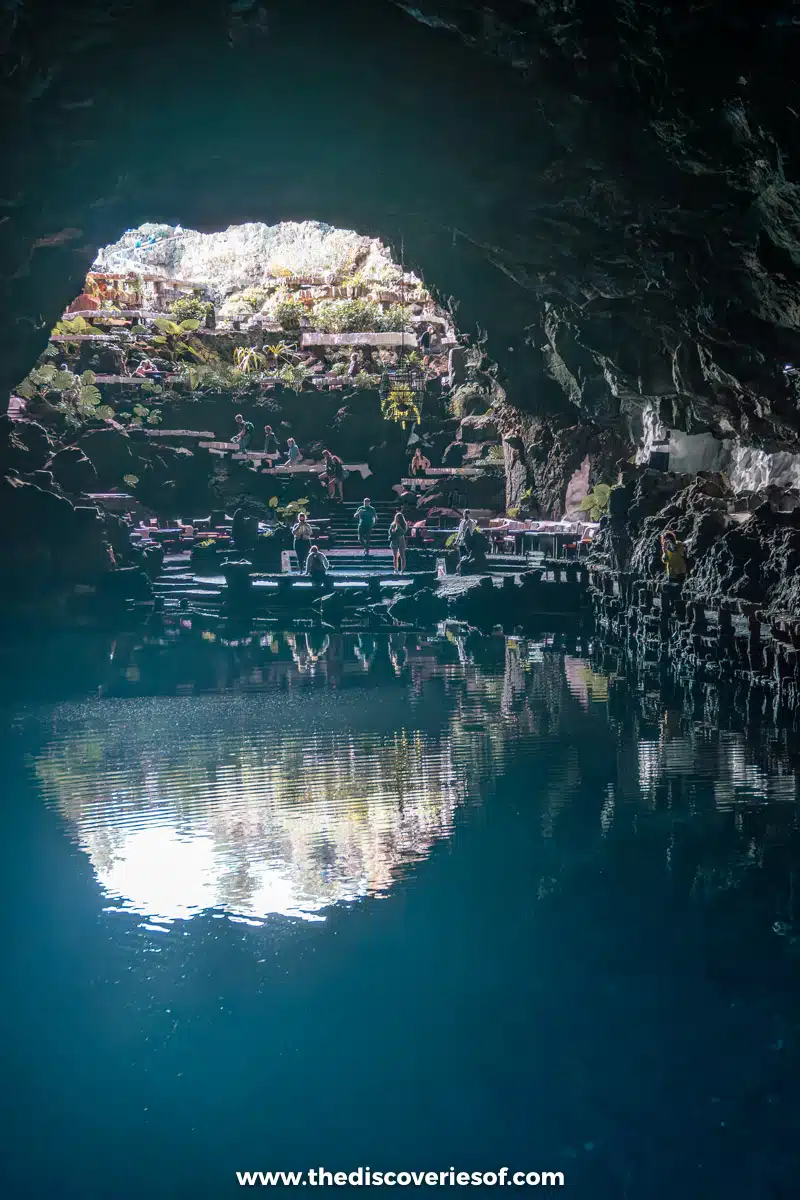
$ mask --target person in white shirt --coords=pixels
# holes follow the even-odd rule
[[[477,523],[472,517],[469,508],[463,511],[462,519],[459,526],[456,539],[456,544],[461,545],[464,541],[468,539],[477,527]]]

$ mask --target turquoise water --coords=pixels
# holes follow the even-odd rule
[[[797,1179],[797,778],[790,736],[764,726],[738,730],[715,709],[603,674],[578,644],[489,638],[203,632],[186,624],[151,637],[68,639],[6,654],[3,691],[4,1077],[3,1196],[211,1198],[240,1194],[236,1170],[561,1171],[569,1194],[584,1197],[789,1197]],[[501,1189],[487,1185],[437,1189],[474,1195]]]

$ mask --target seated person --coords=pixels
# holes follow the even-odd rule
[[[334,499],[338,495],[339,503],[343,502],[344,465],[341,458],[326,449],[323,454],[329,498]]]
[[[431,465],[430,462],[423,453],[421,447],[417,446],[410,465],[410,472],[411,476],[419,476],[424,475]]]
[[[287,441],[287,458],[283,465],[285,467],[292,467],[296,465],[302,460],[303,456],[294,439],[290,436]]]
[[[312,579],[315,583],[324,584],[327,578],[327,572],[330,568],[329,560],[322,552],[317,545],[312,545],[305,563],[304,573]]]
[[[457,570],[459,574],[474,574],[484,572],[488,569],[487,553],[489,548],[489,541],[483,532],[476,526],[460,545],[461,556]]]
[[[134,372],[134,377],[147,377],[160,376],[161,372],[159,368],[148,358],[143,358]]]

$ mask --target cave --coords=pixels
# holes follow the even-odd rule
[[[796,985],[797,736],[800,690],[800,152],[794,82],[800,20],[794,4],[632,0],[215,0],[200,6],[23,0],[3,8],[2,370],[0,616],[10,833],[4,851],[33,928],[8,913],[13,1092],[9,1195],[96,1190],[129,1163],[119,1196],[216,1194],[239,1168],[329,1167],[347,1176],[366,1167],[476,1172],[557,1171],[582,1195],[786,1195],[793,1177],[797,1047],[790,997]],[[41,1173],[30,1181],[33,1118],[47,1080],[53,1124]],[[323,566],[309,579],[298,513],[308,510]],[[288,254],[324,245],[341,250],[313,263]]]

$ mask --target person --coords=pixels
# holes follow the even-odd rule
[[[302,454],[294,439],[289,436],[287,443],[287,457],[286,461],[283,465],[286,467],[292,467],[302,460]]]
[[[305,562],[305,574],[311,578],[318,584],[325,584],[327,577],[327,572],[330,568],[329,559],[322,553],[317,545],[312,545]]]
[[[424,475],[431,465],[426,456],[422,453],[422,449],[418,446],[416,449],[410,465],[410,472],[412,476],[417,476]]]
[[[268,455],[274,455],[278,453],[278,442],[277,437],[272,429],[271,425],[265,425],[264,430],[264,453]]]
[[[681,584],[685,581],[687,573],[687,567],[684,544],[678,540],[674,531],[668,530],[661,537],[662,561],[666,568],[668,582]]]
[[[360,373],[360,368],[359,355],[357,351],[352,351],[347,371],[348,378],[352,378],[356,376]]]
[[[472,517],[469,508],[463,511],[462,519],[459,525],[456,538],[456,545],[460,545],[470,538],[477,527],[477,523]]]
[[[342,459],[329,450],[325,450],[323,456],[325,464],[328,487],[329,498],[334,499],[337,493],[339,502],[343,502],[344,465]]]
[[[423,356],[429,354],[431,343],[431,326],[427,326],[418,336],[417,343],[419,349]]]
[[[298,516],[298,520],[292,528],[292,532],[294,540],[294,549],[297,556],[299,569],[301,573],[304,570],[309,553],[309,549],[313,532],[305,513],[301,512]]]
[[[389,531],[389,543],[393,552],[395,573],[401,573],[405,570],[408,526],[406,519],[402,511],[397,511]]]
[[[364,548],[364,558],[369,556],[372,532],[377,519],[377,512],[371,504],[370,498],[366,497],[361,507],[354,514],[358,523],[357,530],[359,542]]]
[[[241,506],[236,509],[233,519],[231,534],[236,549],[241,552],[251,549],[258,535],[258,523],[246,506]]]
[[[488,566],[487,553],[490,547],[488,538],[475,524],[473,528],[467,535],[460,545],[460,560],[457,568],[458,574],[475,574],[485,572]]]
[[[254,427],[252,423],[244,419],[243,415],[240,413],[235,415],[235,420],[238,430],[233,440],[238,443],[240,453],[246,453],[249,447],[252,436],[254,431]]]
[[[139,364],[137,368],[134,372],[134,377],[147,377],[160,376],[161,373],[158,367],[148,358],[144,358]]]

